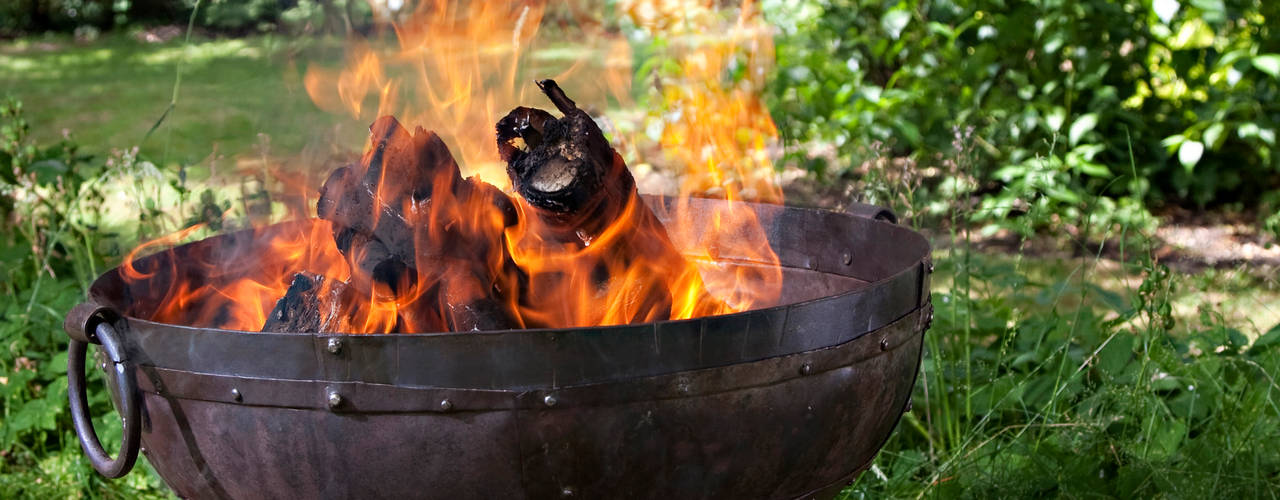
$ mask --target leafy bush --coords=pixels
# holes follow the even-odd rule
[[[213,0],[200,5],[201,13],[200,17],[201,25],[217,30],[237,32],[262,31],[273,30],[281,12],[280,2],[273,0]]]
[[[1073,207],[1084,193],[1116,197],[1143,192],[1146,204],[1169,202],[1201,206],[1237,202],[1254,206],[1280,186],[1280,161],[1274,155],[1280,108],[1280,4],[1258,0],[1027,1],[981,0],[825,0],[800,2],[766,2],[767,12],[782,29],[777,51],[779,72],[773,83],[771,107],[785,138],[794,143],[829,141],[839,148],[841,164],[833,168],[818,161],[805,162],[818,173],[843,173],[867,157],[874,143],[886,144],[892,156],[910,156],[924,166],[947,166],[958,134],[973,152],[973,182],[966,192],[985,196],[1013,187],[1011,194],[993,204],[1006,208],[978,213],[996,221],[1040,199]]]
[[[0,490],[0,497],[64,497],[68,491],[82,490],[137,494],[137,489],[154,491],[158,486],[153,477],[142,473],[128,483],[106,486],[81,456],[67,409],[66,338],[61,328],[62,316],[84,296],[84,288],[104,265],[97,246],[101,229],[97,218],[104,199],[98,185],[106,166],[78,152],[78,147],[69,139],[42,147],[30,141],[20,102],[10,99],[0,103],[0,222],[0,326],[0,414]],[[119,421],[111,406],[99,370],[89,370],[90,408],[108,448],[118,445],[120,438]]]
[[[1153,498],[1256,497],[1280,488],[1280,451],[1270,443],[1280,441],[1280,323],[1253,338],[1223,316],[1220,300],[1200,300],[1195,313],[1176,312],[1179,297],[1201,297],[1209,291],[1233,294],[1272,283],[1232,272],[1235,281],[1211,273],[1189,277],[1175,273],[1149,256],[1150,249],[1129,249],[1142,256],[1126,267],[1125,276],[1138,276],[1133,286],[1108,283],[1097,258],[1087,255],[1064,262],[976,254],[957,236],[939,253],[932,300],[936,310],[932,328],[926,335],[926,353],[912,408],[871,468],[846,494],[844,498],[968,497],[979,498],[1084,497]]]

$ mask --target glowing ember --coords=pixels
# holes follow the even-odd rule
[[[140,246],[124,260],[122,277],[164,290],[154,310],[132,312],[156,321],[251,331],[320,331],[358,333],[449,331],[623,324],[736,312],[776,302],[781,288],[781,270],[754,211],[738,200],[782,201],[765,151],[777,134],[756,92],[773,54],[768,35],[751,3],[743,5],[725,37],[680,49],[681,71],[663,87],[670,117],[659,140],[666,158],[683,166],[678,197],[656,216],[638,195],[626,165],[591,118],[550,81],[540,85],[564,117],[520,105],[538,94],[524,75],[544,10],[541,4],[428,2],[395,27],[399,49],[383,50],[368,44],[352,45],[346,69],[310,69],[304,79],[308,92],[321,108],[373,121],[369,143],[361,162],[335,170],[320,192],[318,218],[256,229],[237,241],[255,242],[158,269],[134,257],[158,247],[171,246],[202,230],[197,226]],[[556,78],[585,81],[579,102],[630,101],[630,51],[622,38],[605,37],[605,74],[573,79],[578,64]],[[665,17],[640,2],[628,2],[625,9],[639,26],[676,36],[725,29],[707,4],[692,1],[680,23],[652,21]],[[687,199],[709,193],[727,198],[710,217],[695,225]],[[733,64],[746,65],[746,80],[731,84],[724,75]],[[411,132],[388,114],[418,126]]]

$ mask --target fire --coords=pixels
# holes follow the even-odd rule
[[[304,79],[306,90],[318,107],[375,125],[362,162],[334,173],[348,189],[370,186],[365,233],[346,230],[331,206],[319,208],[321,217],[249,230],[236,250],[216,249],[175,260],[140,260],[136,257],[208,232],[198,225],[141,245],[126,257],[120,272],[127,282],[146,282],[161,295],[149,298],[155,310],[133,312],[156,321],[251,331],[259,331],[300,272],[316,277],[315,286],[344,314],[326,330],[353,333],[417,332],[462,329],[453,309],[459,304],[489,304],[512,312],[507,327],[562,327],[622,324],[730,313],[777,303],[783,274],[760,221],[744,201],[782,202],[768,153],[778,134],[759,95],[773,57],[770,32],[756,6],[748,0],[729,18],[710,1],[622,1],[620,8],[638,28],[681,41],[671,49],[680,71],[656,76],[663,112],[659,157],[644,160],[674,166],[680,181],[675,200],[659,213],[667,225],[658,224],[641,197],[626,197],[606,225],[565,237],[564,228],[553,227],[513,190],[494,140],[494,123],[512,108],[543,104],[530,75],[549,76],[572,83],[578,102],[634,104],[632,91],[653,83],[646,74],[634,80],[630,43],[622,36],[594,26],[589,51],[603,63],[594,68],[584,56],[562,68],[533,57],[547,6],[541,3],[426,1],[394,25],[395,46],[377,40],[350,44],[344,68],[309,67]],[[365,236],[388,224],[411,228],[413,255],[399,255],[406,268],[386,270],[388,247]],[[711,214],[695,214],[690,200],[696,196],[724,197]],[[668,238],[685,258],[674,260],[643,250]],[[428,194],[419,193],[403,172],[433,171]],[[429,130],[400,131],[388,115]],[[645,139],[615,133],[614,144],[637,144]],[[391,157],[416,159],[407,167],[382,163]],[[453,155],[447,163],[436,164],[441,150]],[[725,33],[708,41],[704,33]],[[734,68],[746,76],[731,79]]]

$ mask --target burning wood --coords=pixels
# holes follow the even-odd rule
[[[724,305],[707,294],[697,270],[675,250],[662,224],[641,199],[628,168],[589,115],[577,106],[553,80],[538,81],[538,85],[564,117],[558,118],[541,109],[518,107],[496,124],[499,151],[518,197],[514,200],[493,186],[474,178],[464,178],[446,145],[435,133],[418,128],[411,134],[389,115],[373,122],[369,147],[359,163],[335,169],[323,185],[316,209],[319,217],[331,222],[334,243],[349,265],[351,278],[344,283],[306,272],[297,274],[268,317],[262,331],[324,332],[349,330],[395,332],[463,331],[531,327],[561,327],[653,321],[719,312]]]
[[[268,316],[261,332],[288,332],[311,333],[341,331],[343,299],[349,297],[346,293],[349,289],[346,283],[329,279],[324,276],[303,272],[295,275],[284,297],[279,300]]]
[[[456,162],[439,136],[418,127],[412,135],[390,116],[379,118],[371,127],[371,145],[359,164],[336,169],[322,187],[317,207],[318,216],[333,222],[335,243],[354,269],[352,283],[361,293],[390,304],[385,329],[392,331],[450,331],[520,327],[516,311],[499,297],[500,290],[510,287],[509,278],[494,273],[511,267],[504,262],[503,229],[514,220],[515,213],[509,199],[498,189],[475,178],[462,179]]]
[[[681,290],[694,290],[695,297],[683,297],[683,302],[710,312],[720,306],[701,285],[697,270],[675,250],[662,224],[639,197],[634,180],[621,156],[612,148],[592,118],[575,104],[552,79],[537,82],[538,86],[564,116],[558,120],[545,110],[517,107],[497,123],[497,144],[514,187],[538,219],[526,222],[537,237],[521,239],[529,244],[524,251],[548,252],[563,251],[576,256],[574,261],[530,271],[532,292],[521,300],[523,310],[552,324],[567,325],[624,323],[670,319],[675,299],[672,293],[672,283],[682,283]],[[564,303],[564,287],[577,288],[601,298],[609,307],[593,311],[557,310],[557,303]]]

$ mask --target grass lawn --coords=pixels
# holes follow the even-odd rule
[[[143,154],[163,165],[173,163],[196,164],[212,157],[232,157],[254,153],[262,143],[259,134],[269,136],[273,150],[297,151],[343,120],[315,108],[300,82],[305,66],[297,63],[303,48],[282,38],[267,37],[200,41],[185,49],[180,39],[160,44],[143,43],[126,37],[111,37],[89,44],[78,44],[64,37],[46,41],[26,40],[0,49],[0,91],[22,99],[36,140],[51,141],[67,130],[90,152],[100,154],[141,144]],[[305,51],[312,61],[338,61],[342,56],[341,44],[309,43]],[[178,65],[184,57],[178,103],[165,119],[165,125],[142,143],[148,131],[165,112],[173,97]]]
[[[936,318],[927,336],[926,357],[913,406],[871,469],[842,494],[844,498],[941,496],[946,497],[1276,497],[1280,487],[1280,285],[1274,275],[1243,267],[1183,273],[1151,259],[1152,246],[1139,243],[1122,263],[1084,251],[1051,257],[975,251],[960,238],[939,232],[935,239],[937,272],[933,279]],[[66,39],[28,40],[0,46],[0,91],[21,99],[36,142],[52,143],[68,129],[87,152],[102,157],[135,145],[162,169],[188,168],[211,177],[217,169],[257,158],[304,158],[312,151],[359,150],[368,124],[316,109],[301,83],[307,64],[339,62],[344,54],[340,43],[261,38],[200,40],[185,50],[179,41],[149,45],[126,38],[109,38],[84,46]],[[0,429],[0,498],[163,497],[169,495],[153,473],[137,471],[121,481],[105,481],[91,472],[71,432],[66,408],[61,315],[82,297],[90,271],[33,279],[39,286],[5,285],[0,303],[0,396],[5,404]],[[148,192],[130,186],[126,176],[108,200],[141,206]],[[143,141],[172,98],[177,64],[185,53],[179,99],[161,127]],[[572,48],[552,47],[541,60],[549,71],[577,58]],[[105,410],[98,421],[108,449],[115,449],[119,430]],[[95,266],[114,265],[110,257],[74,255]],[[96,409],[108,404],[101,392],[94,394]],[[1077,242],[1061,237],[1063,248],[1076,248]],[[17,230],[5,227],[2,244]],[[170,198],[160,208],[176,211]]]

